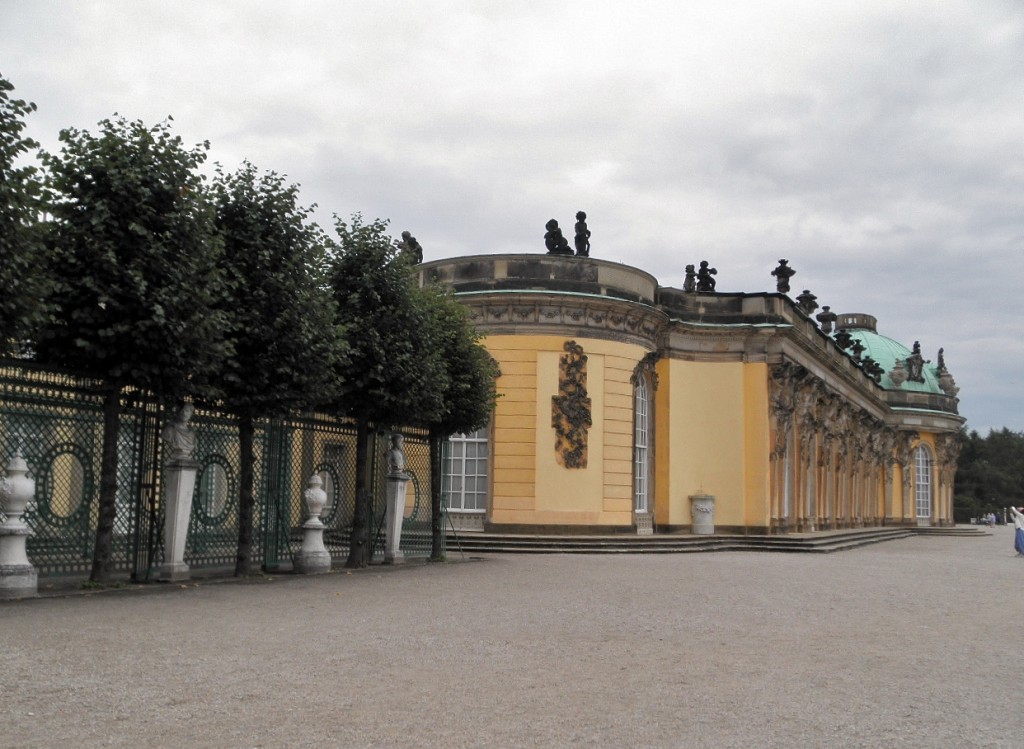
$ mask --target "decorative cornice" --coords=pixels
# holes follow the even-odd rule
[[[456,294],[457,298],[470,309],[469,318],[480,331],[491,334],[543,334],[565,336],[570,335],[635,343],[649,349],[656,348],[668,321],[666,314],[652,307],[639,303],[605,297],[577,294],[570,295],[554,293],[478,293]]]

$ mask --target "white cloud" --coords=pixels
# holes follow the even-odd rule
[[[211,158],[232,169],[244,158],[297,180],[325,225],[333,213],[391,217],[393,231],[412,230],[430,258],[472,253],[543,251],[543,224],[553,216],[569,227],[577,210],[587,210],[595,256],[654,270],[663,284],[681,285],[684,265],[706,258],[718,267],[720,290],[773,290],[770,271],[781,256],[798,270],[793,289],[809,288],[837,311],[863,311],[878,315],[880,332],[907,343],[920,339],[931,357],[943,345],[971,426],[1024,428],[1024,412],[1017,391],[1024,354],[1010,323],[1024,278],[1024,148],[1021,144],[1024,10],[1015,0],[830,4],[807,0],[707,0],[604,4],[540,1],[314,2],[6,2],[0,5],[0,41],[6,51],[3,72],[40,110],[29,119],[31,134],[53,149],[62,126],[90,127],[114,112],[152,122],[173,114],[176,130],[187,142],[212,141]]]

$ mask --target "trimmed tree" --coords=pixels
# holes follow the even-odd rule
[[[431,491],[432,561],[443,561],[442,492],[442,445],[452,434],[472,432],[487,425],[496,401],[496,379],[499,373],[496,362],[479,342],[481,335],[470,321],[467,308],[455,300],[450,292],[434,285],[421,290],[422,303],[427,307],[430,324],[431,346],[439,355],[446,374],[443,379],[442,406],[434,419],[426,423],[430,435]]]
[[[187,150],[166,122],[152,128],[121,118],[101,121],[98,135],[72,128],[61,132],[62,149],[59,155],[43,154],[53,199],[47,241],[56,282],[52,296],[53,316],[38,337],[38,359],[73,369],[102,381],[104,421],[96,541],[90,580],[108,581],[112,570],[111,552],[116,511],[118,440],[122,390],[128,386],[151,390],[167,401],[195,392],[225,356],[224,317],[213,305],[223,291],[218,261],[222,247],[214,229],[214,212],[196,168],[205,160],[208,143]]]
[[[419,301],[412,271],[406,259],[398,257],[392,238],[386,234],[387,222],[378,219],[366,224],[358,213],[349,222],[335,221],[340,244],[331,266],[331,282],[340,321],[346,329],[350,347],[348,358],[338,370],[345,387],[335,405],[338,412],[355,420],[357,427],[355,508],[347,567],[366,567],[371,559],[370,526],[371,507],[368,452],[373,430],[405,425],[430,423],[441,416],[447,374],[431,344],[426,306]]]
[[[12,98],[14,86],[0,75],[0,288],[4,289],[0,297],[0,354],[24,353],[23,346],[44,318],[46,307],[45,303],[50,280],[49,266],[46,262],[41,236],[39,217],[41,210],[41,185],[38,169],[31,164],[19,163],[29,154],[37,151],[39,143],[23,135],[25,117],[37,109],[34,103]]]
[[[333,297],[326,287],[326,238],[317,226],[307,221],[312,209],[298,206],[298,185],[287,185],[282,177],[274,173],[261,174],[247,161],[235,175],[219,173],[214,185],[218,230],[224,243],[223,268],[229,281],[224,309],[228,322],[228,337],[233,353],[224,362],[217,390],[223,408],[237,416],[240,442],[239,521],[235,576],[248,575],[252,553],[254,501],[254,436],[256,419],[282,417],[332,400],[339,392],[339,370],[344,360],[346,344],[336,317]]]

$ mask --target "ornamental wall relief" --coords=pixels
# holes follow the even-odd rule
[[[589,428],[592,424],[591,400],[587,393],[587,358],[581,346],[574,341],[566,341],[563,347],[566,352],[560,359],[559,372],[559,395],[552,396],[552,425],[556,434],[555,451],[558,462],[566,468],[587,468],[587,441]]]

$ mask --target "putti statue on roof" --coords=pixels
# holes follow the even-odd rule
[[[700,267],[697,273],[697,291],[702,292],[715,292],[716,282],[713,276],[717,274],[717,269],[709,266],[709,262],[703,259],[700,263]]]
[[[556,219],[550,219],[545,226],[546,230],[544,237],[546,246],[549,254],[562,255],[572,255],[573,253],[563,235]]]
[[[683,292],[692,292],[696,290],[696,278],[697,276],[694,264],[689,264],[685,266],[685,275],[683,287]]]
[[[586,221],[587,216],[585,212],[581,211],[576,213],[575,236],[574,242],[577,256],[588,257],[590,250],[590,243],[591,231],[588,229]]]
[[[409,257],[413,264],[419,264],[423,262],[423,254],[422,247],[409,231],[403,231],[401,235],[402,239],[395,244],[402,255]]]

